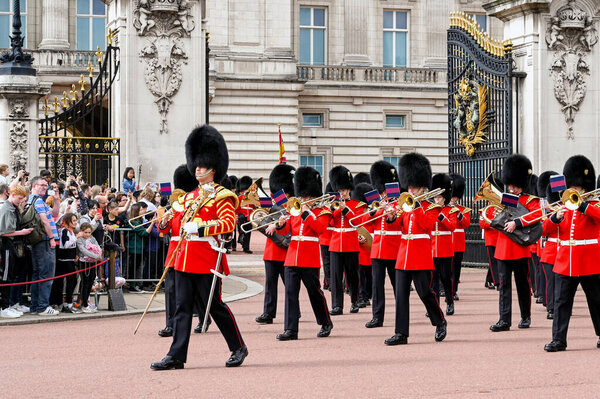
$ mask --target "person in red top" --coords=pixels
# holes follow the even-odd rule
[[[532,173],[532,164],[528,158],[519,154],[510,155],[505,161],[502,170],[502,177],[503,183],[510,193],[519,196],[519,203],[526,207],[530,212],[534,212],[534,216],[526,218],[520,218],[507,222],[504,229],[498,236],[495,253],[498,263],[500,284],[499,305],[500,320],[489,328],[492,332],[506,331],[510,330],[512,313],[512,298],[511,275],[514,273],[521,315],[521,319],[518,328],[528,328],[531,323],[531,286],[528,261],[531,256],[530,246],[523,246],[518,244],[507,235],[512,233],[517,229],[531,224],[530,220],[534,220],[536,216],[540,216],[540,206],[537,198],[523,194],[523,188],[528,187],[530,177]]]
[[[554,284],[555,278],[552,270],[558,249],[558,241],[559,229],[550,233],[548,229],[548,225],[544,224],[543,236],[539,241],[539,248],[538,253],[540,257],[541,268],[543,273],[543,277],[542,281],[544,284],[543,291],[544,305],[547,310],[547,319],[553,319],[554,311]],[[552,171],[547,171],[540,174],[538,181],[538,195],[541,199],[540,202],[542,206],[547,206],[550,204],[560,201],[560,196],[558,192],[552,192],[549,182],[550,177],[559,173]],[[549,209],[544,212],[550,212]]]
[[[258,324],[272,324],[273,320],[276,316],[278,292],[278,279],[280,278],[285,285],[284,268],[284,264],[289,243],[285,240],[286,234],[282,234],[276,227],[276,223],[271,223],[269,226],[259,230],[267,236],[263,258],[265,265],[265,289],[263,313],[255,319]],[[293,179],[295,170],[293,166],[286,164],[279,164],[272,169],[269,178],[269,188],[272,195],[283,189],[288,198],[293,197],[294,193]],[[273,206],[269,213],[280,212],[283,208],[279,206]],[[261,222],[262,225],[274,221],[275,215]]]
[[[366,237],[359,235],[359,285],[358,308],[364,308],[371,304],[370,300],[372,297],[372,276],[371,247],[374,229],[374,225],[365,225],[361,230],[364,234],[368,233],[371,237],[371,244],[367,244]],[[373,190],[373,186],[367,183],[357,183],[355,178],[355,187],[352,192],[351,199],[361,202],[366,205],[365,193]]]
[[[359,282],[358,275],[359,245],[358,234],[355,228],[351,226],[348,220],[353,217],[365,212],[366,204],[349,198],[353,186],[353,180],[350,171],[345,167],[340,165],[331,169],[329,177],[333,190],[339,192],[341,196],[340,205],[337,209],[332,205],[331,209],[332,213],[330,224],[332,232],[330,241],[331,281],[332,309],[330,315],[343,315],[344,289],[342,280],[344,272],[350,292],[351,302],[350,313],[357,313],[359,309],[358,304],[358,292]]]
[[[562,208],[543,223],[549,227],[548,233],[552,232],[554,225],[554,230],[559,229],[559,247],[554,266],[555,278],[555,309],[552,330],[552,341],[545,345],[544,349],[549,352],[564,351],[567,346],[567,336],[568,326],[572,312],[574,297],[580,283],[586,296],[588,306],[596,336],[600,337],[600,265],[597,261],[600,257],[600,246],[598,242],[600,231],[600,209],[599,204],[594,198],[587,201],[582,201],[580,206],[574,210]],[[595,172],[592,164],[585,156],[577,155],[569,158],[565,164],[563,170],[567,186],[581,193],[593,191],[595,183]],[[600,338],[595,346],[600,349]]]
[[[326,227],[328,228],[319,235],[319,242],[320,246],[321,256],[323,267],[324,280],[323,287],[326,290],[330,290],[330,278],[331,274],[330,263],[330,257],[329,246],[331,238],[332,227]],[[326,186],[325,193],[329,194],[334,193],[330,182]]]
[[[426,309],[432,324],[436,326],[435,339],[438,343],[445,338],[447,333],[447,324],[439,304],[438,298],[431,287],[434,268],[430,234],[438,220],[438,211],[430,208],[428,201],[416,202],[414,210],[407,212],[399,211],[396,217],[400,220],[403,234],[396,262],[396,310],[395,335],[385,340],[385,345],[394,345],[407,344],[409,333],[409,322],[410,306],[409,301],[411,280],[414,284],[417,292]],[[401,157],[398,167],[400,186],[407,187],[412,196],[417,196],[421,194],[431,186],[431,167],[429,161],[423,155],[416,153],[409,153]]]
[[[489,266],[486,278],[485,287],[493,290],[495,287],[499,287],[499,281],[497,263],[495,256],[495,249],[499,232],[495,229],[491,227],[489,223],[484,220],[483,213],[483,208],[480,212],[479,225],[483,232],[484,236],[484,242],[488,256],[489,262]],[[486,216],[489,220],[493,220],[496,215],[495,208],[488,208]]]
[[[459,299],[457,293],[461,272],[463,256],[466,248],[465,239],[465,231],[471,224],[471,220],[470,211],[457,203],[463,197],[466,185],[465,177],[454,173],[450,175],[452,183],[452,192],[449,206],[457,208],[456,219],[457,217],[456,226],[452,234],[453,250],[454,253],[452,263],[454,301]]]
[[[212,269],[229,274],[226,258],[222,253],[221,263],[217,266],[218,252],[226,252],[220,244],[221,236],[231,233],[235,228],[235,210],[238,204],[238,199],[232,192],[213,182],[221,181],[227,170],[229,159],[226,144],[221,134],[212,126],[204,125],[194,129],[185,142],[187,165],[189,172],[195,176],[201,186],[184,196],[184,215],[181,221],[185,235],[181,237],[181,250],[176,254],[175,267],[176,307],[173,331],[173,340],[169,352],[161,361],[152,363],[151,368],[157,370],[182,369],[187,358],[193,312],[194,298],[199,295],[203,305],[207,305],[213,279]],[[229,307],[222,301],[221,290],[221,280],[218,280],[210,309],[210,313],[224,337],[232,354],[226,362],[226,367],[236,367],[242,364],[248,352],[235,319]]]
[[[252,179],[248,176],[242,176],[237,183],[237,187],[239,206],[236,211],[238,216],[238,226],[240,226],[247,222],[249,217],[256,208],[254,205],[248,204],[243,204],[244,195],[252,184]],[[251,233],[246,233],[241,230],[241,228],[238,228],[238,241],[242,246],[243,252],[251,255],[250,244]]]
[[[298,339],[298,328],[300,313],[299,299],[300,283],[303,283],[307,291],[316,320],[321,327],[316,337],[325,337],[329,336],[333,327],[325,297],[320,285],[319,235],[326,229],[329,223],[330,211],[325,208],[313,208],[306,204],[302,206],[302,215],[281,218],[278,227],[282,232],[291,232],[291,240],[285,260],[285,329],[282,334],[278,334],[276,338],[282,341]],[[296,171],[294,178],[294,189],[296,196],[300,197],[302,202],[321,196],[322,188],[322,181],[320,175],[315,169],[308,167],[299,167]]]
[[[443,188],[444,192],[440,195],[434,197],[435,204],[439,207],[431,212],[438,212],[437,219],[431,233],[434,267],[433,280],[433,286],[431,286],[439,299],[440,293],[440,279],[444,288],[447,306],[446,315],[454,315],[454,300],[452,266],[452,260],[454,253],[452,238],[452,231],[455,230],[457,222],[455,209],[447,205],[450,201],[452,193],[452,183],[449,175],[441,173],[432,177],[432,189]]]

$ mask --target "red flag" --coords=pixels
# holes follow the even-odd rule
[[[279,163],[282,164],[286,163],[285,150],[284,144],[282,139],[281,128],[280,129],[281,125],[279,122],[278,126],[279,136]]]

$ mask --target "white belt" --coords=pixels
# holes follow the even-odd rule
[[[249,207],[240,207],[240,209],[247,210],[252,210],[255,208]]]
[[[197,235],[188,235],[186,238],[187,241],[209,241],[211,237],[201,237]]]
[[[291,239],[293,241],[304,241],[319,242],[319,238],[318,237],[306,236],[292,236]]]
[[[549,238],[548,237],[547,242],[552,242],[557,243],[559,242],[558,238],[554,237],[555,238]]]
[[[430,239],[430,236],[427,234],[403,234],[401,238],[405,240],[424,239]]]
[[[454,232],[457,233],[464,233],[464,229],[455,229]]]
[[[402,232],[400,231],[395,231],[379,230],[375,230],[374,233],[375,235],[379,235],[383,236],[388,235],[402,235]]]
[[[192,241],[197,242],[204,241],[209,242],[211,248],[217,252],[227,253],[225,248],[221,249],[219,245],[215,237],[215,236],[202,237],[195,235],[190,235],[185,238],[188,242]]]
[[[349,232],[356,231],[356,228],[338,228],[332,227],[331,230],[340,233],[344,233]]]
[[[170,239],[170,241],[179,242],[181,238],[180,236],[172,236]]]
[[[450,235],[453,233],[450,231],[432,231],[431,234],[433,236]]]
[[[561,240],[560,243],[561,246],[574,246],[591,245],[598,244],[598,239],[591,239],[587,240]]]

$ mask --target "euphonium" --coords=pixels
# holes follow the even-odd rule
[[[473,199],[473,203],[474,202],[482,200],[487,200],[490,204],[482,209],[482,219],[488,223],[491,223],[491,219],[487,218],[487,213],[490,208],[495,208],[497,213],[498,212],[505,208],[501,203],[502,194],[502,190],[494,178],[494,171],[488,175],[488,176],[479,189]]]

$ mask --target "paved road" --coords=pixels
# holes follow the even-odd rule
[[[371,331],[362,326],[370,319],[370,309],[335,317],[332,335],[328,338],[315,338],[318,330],[304,290],[301,295],[302,316],[298,341],[278,342],[274,336],[283,330],[283,290],[280,290],[279,314],[273,325],[259,326],[253,320],[262,310],[262,295],[230,303],[251,353],[239,369],[225,369],[224,363],[229,354],[224,340],[213,325],[206,335],[192,335],[188,362],[184,371],[154,372],[149,369],[150,362],[161,359],[168,349],[171,340],[157,337],[156,331],[164,325],[163,313],[150,314],[137,335],[131,335],[138,316],[30,325],[0,326],[3,345],[0,369],[2,397],[60,397],[189,398],[290,398],[307,397],[330,398],[379,397],[387,398],[410,397],[434,398],[439,397],[597,397],[600,389],[600,350],[595,348],[596,341],[583,294],[579,291],[569,334],[569,350],[563,353],[549,354],[541,349],[550,338],[550,325],[540,305],[533,304],[532,327],[528,330],[515,329],[502,333],[492,333],[487,329],[497,318],[497,293],[483,288],[484,272],[480,270],[465,270],[455,316],[449,317],[448,338],[442,343],[433,342],[434,329],[424,316],[424,309],[415,292],[411,294],[411,335],[407,346],[387,347],[382,341],[393,334],[393,307],[388,307],[385,326]],[[388,303],[392,303],[392,292],[388,290]],[[249,277],[260,283],[262,277]]]

